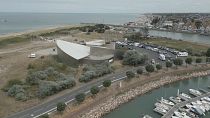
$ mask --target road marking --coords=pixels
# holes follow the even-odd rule
[[[56,111],[57,107],[55,107],[45,112],[34,117],[32,118],[37,118],[47,113],[47,114],[51,114],[51,113]],[[113,84],[115,82],[126,78],[126,76],[122,77],[111,81]],[[76,99],[72,99],[70,100],[64,103],[67,104],[75,100]],[[90,93],[90,90],[89,90],[84,93],[86,94]],[[100,85],[97,87],[101,87],[104,85]]]

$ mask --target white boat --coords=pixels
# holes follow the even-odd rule
[[[174,113],[177,117],[181,118],[182,116],[182,114],[180,112],[176,111]]]
[[[160,102],[167,105],[172,106],[176,105],[172,102],[171,102],[168,100],[161,98]]]
[[[200,99],[203,100],[210,102],[210,98],[208,97],[204,97]]]
[[[189,89],[190,93],[194,95],[199,96],[203,94],[199,91],[194,89]]]
[[[168,111],[170,109],[169,106],[168,106],[164,104],[159,103],[155,103],[155,106],[158,107],[159,107]]]
[[[170,117],[173,118],[178,118],[180,117],[174,116]]]
[[[168,112],[166,110],[159,107],[157,107],[153,110],[162,114],[164,114]]]
[[[182,102],[181,98],[177,97],[172,97],[174,96],[170,97],[169,96],[169,100],[171,100],[173,102],[178,103]]]
[[[184,93],[182,93],[179,95],[187,99],[191,99],[192,98],[188,95]]]
[[[144,115],[143,118],[152,118],[152,117],[148,115]]]

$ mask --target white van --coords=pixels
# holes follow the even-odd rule
[[[166,59],[164,54],[159,54],[159,58],[160,60],[165,61]]]
[[[180,57],[187,57],[188,55],[188,53],[186,52],[178,52],[177,56]]]
[[[36,54],[32,53],[29,55],[28,54],[28,58],[36,58]]]

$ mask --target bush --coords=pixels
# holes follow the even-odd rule
[[[156,66],[157,71],[158,70],[162,69],[162,65],[158,64]]]
[[[127,71],[126,74],[127,78],[130,79],[131,79],[135,77],[135,73],[131,71]]]
[[[123,60],[123,64],[126,65],[131,65],[135,66],[140,64],[144,64],[146,60],[146,56],[142,54],[141,54],[138,52],[134,50],[129,50],[125,52]]]
[[[107,88],[107,87],[111,86],[112,83],[111,80],[106,80],[103,82],[103,86]]]
[[[91,94],[95,95],[96,94],[100,91],[100,88],[97,86],[93,86],[90,90]]]
[[[122,50],[116,50],[115,54],[115,58],[121,60],[123,59],[123,55],[126,53]]]
[[[185,63],[188,64],[192,64],[192,58],[189,57],[185,59]]]
[[[44,71],[39,71],[35,72],[29,72],[28,76],[27,74],[26,82],[30,84],[31,85],[37,85],[39,82],[39,80],[44,80],[48,78],[48,74]]]
[[[154,72],[154,70],[155,70],[153,65],[147,65],[145,68],[147,72],[152,73],[150,72]]]
[[[137,70],[137,74],[143,74],[143,70],[140,68],[138,69]]]
[[[25,91],[21,85],[14,85],[8,90],[8,94],[9,96],[13,96],[13,97],[17,95],[19,93],[25,93]]]
[[[174,65],[179,66],[181,66],[183,64],[183,60],[179,58],[173,60]]]
[[[63,112],[65,110],[66,106],[67,105],[63,102],[59,102],[58,104],[57,102],[57,111],[59,112]]]
[[[78,103],[80,103],[84,101],[85,100],[85,96],[87,96],[83,93],[80,93],[76,95],[75,98]]]
[[[69,79],[61,81],[58,82],[59,90],[62,90],[71,88],[75,86],[76,84],[76,82],[72,79]]]
[[[38,94],[40,98],[44,98],[44,97],[52,95],[58,92],[59,90],[59,86],[56,82],[50,81],[40,81],[38,90]]]
[[[172,67],[172,63],[168,61],[166,61],[166,66],[167,68]]]
[[[14,85],[22,85],[23,83],[23,82],[17,79],[12,79],[14,80],[10,80],[8,81],[6,86],[9,88],[13,86]]]
[[[210,62],[210,58],[208,57],[206,57],[206,63],[209,63]]]
[[[19,101],[26,101],[27,99],[27,97],[24,92],[20,92],[15,95],[15,99]]]
[[[202,58],[196,58],[196,63],[201,63],[202,62]]]
[[[96,75],[97,74],[93,71],[88,71],[84,73],[79,79],[80,82],[88,82],[92,80]]]
[[[209,57],[210,57],[210,49],[209,47],[206,53],[206,56]]]

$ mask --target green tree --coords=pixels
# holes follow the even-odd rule
[[[202,58],[196,58],[196,63],[201,63],[202,62]]]
[[[158,70],[162,69],[162,65],[158,64],[156,66],[157,71]]]
[[[206,63],[209,63],[210,62],[210,58],[208,57],[206,57]]]
[[[121,60],[122,60],[125,53],[125,51],[121,50],[116,50],[115,54],[115,58]]]
[[[129,50],[125,52],[123,60],[123,64],[126,65],[131,65],[135,66],[140,64],[144,64],[146,60],[146,56],[142,54],[137,51],[133,50]]]
[[[107,87],[111,86],[111,82],[112,84],[111,80],[106,80],[103,82],[103,86],[107,88]]]
[[[210,49],[209,47],[206,53],[206,56],[209,57],[210,57]]]
[[[91,94],[96,95],[100,90],[101,89],[97,86],[93,86],[90,90]]]
[[[170,61],[166,61],[166,67],[168,68],[172,67],[172,63]]]
[[[57,102],[57,111],[59,112],[63,112],[65,110],[66,106],[67,105],[63,102],[59,102],[58,104]]]
[[[186,67],[187,65],[188,63],[189,65],[192,64],[192,58],[189,57],[185,59]]]
[[[131,79],[135,77],[135,73],[131,71],[127,71],[126,74],[127,78],[130,79]]]
[[[82,103],[85,99],[85,95],[86,96],[84,93],[80,93],[76,95],[75,98],[78,103]]]
[[[154,72],[154,70],[155,70],[153,65],[147,65],[145,68],[147,72],[152,73],[150,72]]]
[[[183,64],[183,60],[179,58],[177,58],[173,60],[174,66],[175,64],[177,69],[177,66],[181,66]]]
[[[143,70],[140,68],[137,69],[137,74],[143,74]]]

